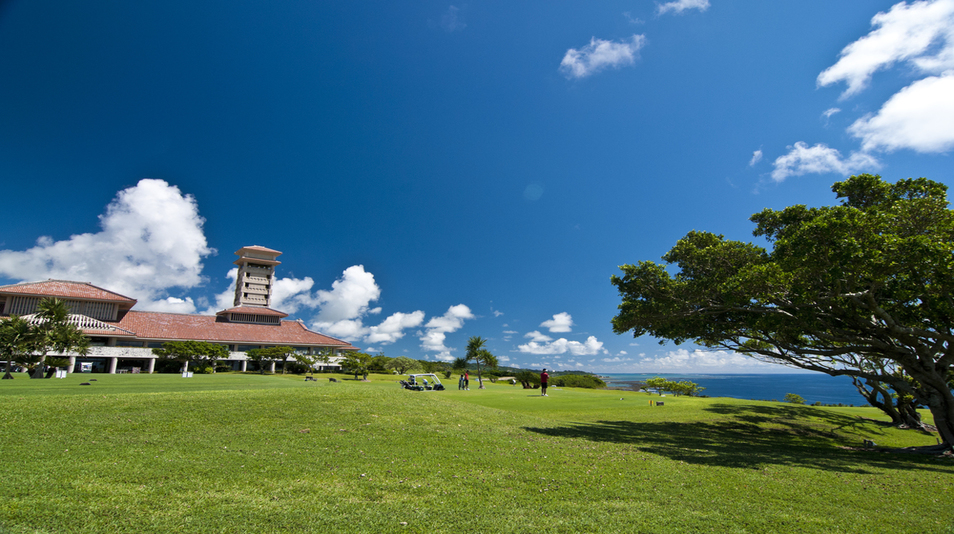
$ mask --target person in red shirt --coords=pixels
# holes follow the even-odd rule
[[[464,388],[465,390],[469,390],[469,371],[465,370],[464,379]]]
[[[542,392],[542,396],[548,396],[547,391],[549,375],[546,369],[544,368],[540,376],[541,386]]]

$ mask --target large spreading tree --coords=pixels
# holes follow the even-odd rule
[[[690,231],[663,258],[664,264],[646,261],[620,267],[624,275],[611,277],[623,300],[612,325],[617,334],[649,335],[678,343],[692,341],[703,346],[733,350],[767,361],[883,385],[929,408],[945,447],[954,446],[954,395],[951,388],[954,356],[954,213],[949,209],[945,185],[922,178],[889,183],[866,173],[832,185],[841,205],[814,208],[798,205],[779,210],[766,209],[752,216],[756,235],[767,239],[770,249],[705,232]]]

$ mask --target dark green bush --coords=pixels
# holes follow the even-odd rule
[[[605,382],[597,376],[591,375],[580,375],[575,374],[571,375],[563,375],[550,378],[550,385],[558,387],[573,387],[597,389],[606,387]],[[539,376],[536,380],[539,381]]]

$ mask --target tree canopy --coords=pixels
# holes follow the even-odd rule
[[[399,356],[392,359],[386,364],[387,369],[392,369],[398,373],[396,374],[402,375],[406,374],[411,370],[416,369],[420,367],[420,362],[417,361],[405,356]]]
[[[51,297],[45,297],[38,303],[35,315],[36,321],[31,327],[29,342],[31,350],[38,356],[39,363],[32,378],[42,378],[44,363],[48,353],[53,352],[61,354],[75,352],[81,355],[87,355],[89,346],[89,340],[77,326],[70,322],[70,309],[65,301]]]
[[[228,357],[228,349],[221,345],[213,343],[190,340],[188,341],[171,341],[163,343],[163,347],[152,349],[153,353],[159,357],[179,361],[182,365],[182,373],[187,372],[189,363],[194,360],[205,359],[209,360],[214,370],[215,361],[219,359],[223,359]]]
[[[284,362],[291,356],[295,354],[294,349],[289,346],[274,346],[256,349],[251,349],[245,353],[249,358],[256,363],[259,368],[260,373],[264,375],[264,363],[272,361],[282,361],[282,374],[284,374]]]
[[[954,308],[954,213],[949,209],[945,185],[922,178],[887,183],[878,176],[862,174],[832,185],[840,205],[815,208],[797,205],[780,210],[766,209],[750,218],[756,225],[754,236],[766,238],[772,250],[707,232],[690,231],[663,258],[664,264],[646,261],[620,267],[624,275],[611,277],[622,299],[613,327],[617,334],[649,335],[678,343],[689,341],[708,347],[729,349],[771,362],[886,384],[928,406],[946,446],[954,445],[954,396],[951,391]]]
[[[373,357],[368,354],[357,352],[349,352],[339,363],[343,371],[353,374],[357,380],[359,375],[367,374]]]
[[[21,317],[14,315],[8,319],[0,320],[0,357],[6,361],[3,379],[13,379],[12,368],[13,363],[23,364],[30,363],[36,358],[33,354],[33,329],[29,322]]]

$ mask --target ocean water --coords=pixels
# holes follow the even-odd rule
[[[856,390],[849,377],[834,377],[820,373],[794,373],[790,374],[613,374],[601,375],[610,387],[615,383],[630,381],[643,381],[658,376],[675,381],[688,380],[706,388],[700,394],[712,397],[726,397],[757,400],[775,400],[782,401],[787,393],[793,393],[802,396],[808,404],[819,402],[823,404],[838,404],[866,406],[867,402]]]

